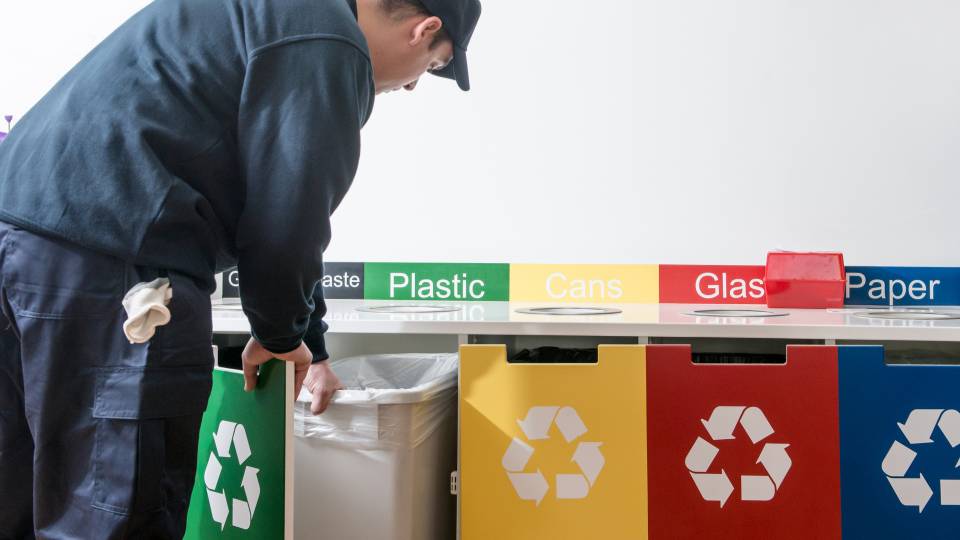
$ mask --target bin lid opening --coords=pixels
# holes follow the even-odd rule
[[[696,310],[685,315],[694,316],[725,317],[742,317],[755,318],[778,317],[789,316],[788,312],[775,312],[766,310],[750,309],[728,309],[708,309]]]
[[[461,307],[445,305],[398,304],[396,305],[366,306],[357,308],[357,311],[373,313],[398,314],[440,313],[461,311]]]
[[[516,313],[536,315],[565,316],[583,316],[604,315],[617,314],[622,313],[622,310],[614,308],[591,307],[569,306],[554,306],[550,307],[541,307],[517,309]]]
[[[886,311],[872,311],[856,313],[853,315],[860,318],[873,319],[896,320],[921,321],[952,320],[960,319],[960,312],[932,311],[908,310],[900,310],[894,311],[888,310]]]

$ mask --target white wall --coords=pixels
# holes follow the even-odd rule
[[[63,0],[0,0],[0,115],[7,114],[22,115],[80,59],[126,19],[147,4],[150,0],[105,0],[85,1]]]
[[[767,249],[841,249],[850,264],[960,265],[955,209],[960,193],[960,5],[952,0],[657,0],[611,0],[601,3],[566,0],[488,0],[470,52],[473,91],[463,95],[448,81],[425,79],[415,93],[382,95],[364,134],[364,154],[355,187],[335,217],[335,235],[328,260],[374,260],[546,262],[698,262],[760,263]],[[82,2],[37,0],[0,3],[0,21],[9,45],[0,52],[0,111],[20,112],[102,36],[145,2],[141,0]]]

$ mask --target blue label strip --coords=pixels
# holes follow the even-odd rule
[[[855,266],[846,268],[847,280],[845,301],[846,305],[924,306],[960,305],[960,268],[900,267],[863,267]]]

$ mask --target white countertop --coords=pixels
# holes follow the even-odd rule
[[[960,341],[960,319],[938,320],[884,320],[861,318],[857,313],[887,311],[882,307],[847,308],[838,310],[769,310],[764,306],[730,306],[675,304],[604,304],[600,307],[621,309],[622,313],[609,315],[569,316],[534,315],[517,313],[516,309],[560,305],[498,302],[403,302],[344,300],[327,300],[330,333],[384,333],[471,335],[565,335],[600,336],[820,339],[895,341]],[[238,305],[213,307],[213,333],[249,333],[249,325]],[[397,304],[455,306],[459,311],[440,313],[369,313],[357,309]],[[760,318],[697,316],[691,312],[711,309],[756,309],[788,314],[785,316]],[[930,310],[960,314],[960,308],[950,307]]]

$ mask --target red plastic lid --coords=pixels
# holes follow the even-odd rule
[[[808,253],[786,252],[770,252],[767,257],[766,274],[766,279],[789,280],[820,281],[841,280],[845,278],[843,255],[839,253],[818,252]]]

